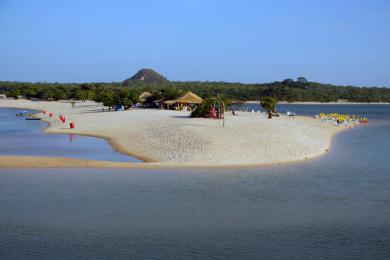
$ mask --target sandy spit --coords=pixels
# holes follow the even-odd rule
[[[119,112],[102,112],[102,106],[92,102],[77,102],[74,109],[68,101],[51,102],[43,101],[15,100],[0,100],[0,107],[11,107],[53,112],[52,119],[43,114],[39,114],[49,125],[44,131],[48,133],[68,133],[93,136],[105,138],[117,150],[146,161],[140,164],[81,160],[75,159],[40,157],[0,157],[0,167],[79,167],[112,168],[116,167],[127,168],[154,168],[193,167],[239,167],[291,162],[317,157],[329,149],[332,136],[343,129],[311,118],[297,116],[294,120],[284,116],[279,118],[267,119],[265,114],[239,112],[237,117],[227,113],[224,128],[221,120],[197,119],[188,118],[189,112],[170,111],[147,109],[135,109]],[[66,124],[60,124],[59,113],[66,117]],[[76,129],[69,129],[69,122],[75,122]]]

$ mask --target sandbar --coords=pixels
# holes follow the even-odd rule
[[[38,115],[49,124],[44,131],[48,133],[77,134],[104,138],[118,151],[135,157],[145,161],[139,164],[95,161],[60,158],[20,157],[0,156],[0,167],[97,167],[154,168],[163,167],[229,167],[274,164],[298,161],[317,157],[325,153],[330,148],[332,136],[343,129],[308,117],[298,116],[294,119],[284,116],[268,119],[265,113],[238,112],[235,116],[227,112],[225,118],[225,127],[222,121],[202,118],[189,118],[189,112],[167,110],[134,108],[126,111],[109,111],[106,107],[102,113],[102,106],[92,101],[77,102],[73,108],[69,101],[39,101],[6,99],[0,101],[0,107],[31,109],[42,111],[52,112],[52,118],[42,113]],[[62,124],[58,117],[61,113],[66,119],[66,123]],[[74,130],[69,127],[70,121],[76,124]]]

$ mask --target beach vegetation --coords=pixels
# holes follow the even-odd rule
[[[221,118],[224,113],[226,108],[230,105],[230,100],[228,99],[222,98],[219,96],[215,97],[209,97],[203,100],[203,102],[194,109],[191,114],[191,117],[200,117],[207,118],[211,117],[211,112],[213,108],[215,109],[216,113],[215,117],[217,118]]]
[[[127,89],[121,89],[117,91],[116,92],[114,96],[115,104],[118,105],[123,105],[125,108],[126,109],[130,108],[132,105],[137,103],[138,101],[139,103],[139,97],[137,93],[135,91]]]
[[[108,90],[104,90],[101,94],[100,98],[101,102],[103,105],[108,107],[110,111],[116,104],[116,100],[114,96],[112,91]],[[104,106],[103,109],[104,111]]]
[[[274,116],[280,116],[276,113],[275,109],[277,102],[278,101],[274,98],[269,96],[265,96],[261,98],[260,103],[261,107],[268,113],[268,118],[271,119],[273,115]]]
[[[213,105],[215,103],[215,99],[209,98],[205,99],[204,100],[198,107],[197,107],[192,111],[191,116],[192,117],[201,117],[205,118],[209,117],[210,113],[210,109]]]

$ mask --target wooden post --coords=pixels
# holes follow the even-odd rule
[[[225,127],[225,119],[224,115],[225,111],[225,106],[223,101],[221,98],[222,104],[222,109],[223,123],[223,127]]]
[[[223,127],[225,127],[225,119],[224,115],[225,111],[225,106],[223,100],[220,96],[220,94],[218,94],[218,98],[220,101],[221,103],[222,101],[222,107],[221,111],[222,109],[221,113],[223,121]]]

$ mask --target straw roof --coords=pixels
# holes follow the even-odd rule
[[[175,101],[177,100],[168,100],[163,102],[165,103],[163,104],[171,105],[177,102]]]
[[[140,100],[143,101],[144,101],[151,96],[152,96],[152,94],[148,92],[143,92],[139,97]]]
[[[190,104],[201,104],[203,101],[203,99],[198,96],[190,91],[187,92],[187,93],[180,97],[175,100],[175,102],[179,103]]]

